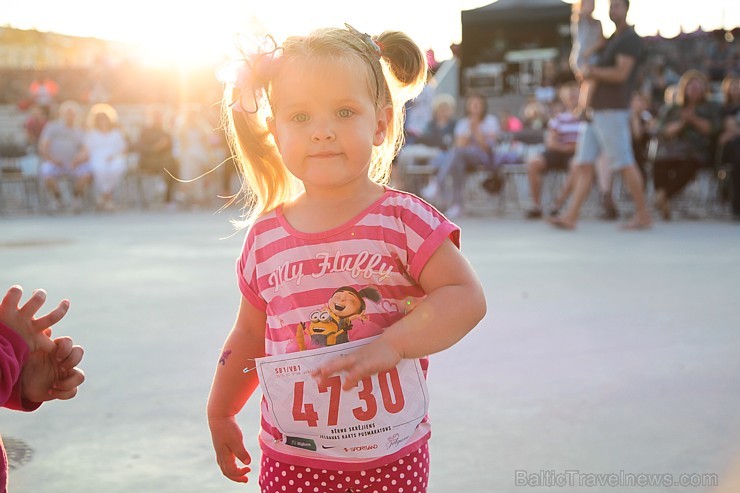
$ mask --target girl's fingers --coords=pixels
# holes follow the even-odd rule
[[[69,355],[73,347],[73,343],[71,337],[63,336],[53,339],[56,346],[56,350],[55,354],[57,361],[62,361],[66,359]],[[46,333],[46,331],[43,332]]]
[[[14,285],[7,291],[1,303],[3,306],[17,309],[18,306],[23,294],[22,288],[20,286]]]
[[[342,355],[332,359],[313,372],[313,377],[328,377],[341,371],[346,370],[355,364],[355,356],[351,354],[349,355]]]
[[[32,294],[28,301],[20,308],[19,313],[25,317],[32,318],[44,303],[46,300],[47,295],[44,289],[36,289]]]
[[[75,368],[81,361],[83,357],[84,353],[84,349],[80,346],[72,346],[69,351],[66,357],[62,358],[57,354],[58,361],[60,361],[60,365],[63,369],[67,370],[71,370]]]
[[[238,482],[245,483],[248,481],[247,474],[252,470],[248,467],[239,467],[236,462],[236,458],[231,449],[224,443],[217,452],[217,460],[223,475],[233,481]]]
[[[61,301],[57,307],[49,313],[35,320],[34,323],[36,327],[44,328],[45,329],[55,324],[64,317],[67,312],[71,303],[67,299]]]
[[[67,376],[62,379],[56,381],[52,386],[52,392],[65,393],[75,392],[67,398],[73,397],[76,393],[77,389],[85,380],[85,376],[82,370],[74,367],[68,374]]]
[[[47,336],[41,333],[39,333],[33,340],[35,344],[35,348],[32,350],[38,350],[42,351],[46,353],[51,353],[56,350],[56,346],[53,341]]]
[[[73,389],[66,391],[59,390],[55,389],[50,389],[49,394],[52,398],[60,400],[68,400],[74,398],[79,388],[75,387]]]

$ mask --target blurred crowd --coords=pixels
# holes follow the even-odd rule
[[[107,103],[83,104],[68,99],[58,104],[43,91],[45,97],[31,100],[24,123],[25,144],[5,143],[1,153],[4,157],[29,158],[34,161],[45,210],[51,213],[63,211],[81,212],[87,209],[110,212],[124,205],[123,190],[133,180],[141,202],[159,204],[170,209],[209,207],[224,204],[217,198],[233,195],[234,166],[228,156],[228,146],[221,128],[218,104],[210,107],[197,104],[171,105],[160,104],[120,106],[129,121],[123,123],[115,106]],[[147,180],[151,182],[148,186],[141,186]]]
[[[224,204],[219,198],[235,194],[235,171],[220,123],[217,87],[197,83],[185,92],[200,92],[201,103],[181,104],[183,88],[168,93],[149,76],[143,85],[117,71],[99,69],[85,73],[72,71],[27,73],[22,92],[18,81],[2,83],[0,96],[12,100],[24,113],[25,144],[20,154],[34,153],[47,210],[114,210],[124,182],[132,176],[153,178],[160,203],[171,209]],[[427,88],[407,109],[406,142],[397,159],[393,185],[421,194],[453,218],[465,213],[465,194],[471,172],[487,173],[480,186],[491,196],[501,192],[505,182],[502,171],[508,165],[525,166],[531,206],[522,212],[529,218],[558,214],[570,196],[572,185],[569,173],[582,116],[578,112],[579,87],[565,56],[545,63],[541,84],[517,107],[496,106],[495,99],[466,89],[464,100],[436,90],[433,75]],[[740,50],[732,32],[704,33],[700,31],[672,39],[646,38],[647,54],[638,75],[638,90],[633,93],[630,121],[633,150],[644,180],[652,185],[655,209],[665,219],[671,218],[671,203],[696,177],[701,170],[711,170],[722,200],[733,201],[734,216],[740,217],[739,157],[740,121]],[[600,162],[603,173],[599,183],[604,219],[617,217],[607,166]],[[549,204],[542,204],[543,179],[549,171],[561,172],[566,178]],[[138,113],[132,121],[120,121],[121,109],[129,120],[131,106]],[[0,141],[3,157],[12,156],[14,151]],[[408,171],[425,168],[422,180]],[[428,53],[435,69],[439,63]],[[695,116],[702,122],[688,122]]]
[[[485,171],[490,176],[482,182],[483,188],[494,194],[500,191],[504,183],[502,171],[508,163],[526,167],[531,205],[523,214],[532,220],[546,215],[557,216],[569,197],[573,187],[571,167],[583,115],[579,111],[579,89],[567,59],[545,63],[542,82],[519,107],[501,107],[489,112],[488,103],[496,100],[471,90],[461,105],[448,95],[435,93],[433,84],[408,108],[406,145],[398,157],[398,185],[419,193],[454,217],[463,213],[463,194],[470,174]],[[738,42],[728,32],[728,40],[713,33],[697,33],[670,40],[651,38],[646,39],[647,54],[639,70],[630,108],[630,127],[633,151],[644,182],[651,186],[654,206],[659,216],[667,220],[672,217],[672,201],[704,171],[710,176],[719,201],[731,202],[734,219],[740,219],[740,51]],[[616,219],[619,214],[614,201],[608,163],[602,158],[598,161],[602,219]],[[546,208],[541,202],[542,180],[547,171],[562,172],[565,176],[560,189]],[[471,128],[483,128],[481,142],[470,142]],[[418,171],[423,170],[429,181],[416,179]]]

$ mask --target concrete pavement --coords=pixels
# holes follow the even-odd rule
[[[556,231],[544,224],[497,218],[461,219],[464,251],[486,286],[489,315],[470,335],[452,349],[432,357],[429,378],[433,427],[430,493],[558,491],[571,492],[740,492],[740,226],[715,221],[659,224],[651,232],[619,232],[614,224],[584,220],[575,233]],[[54,333],[71,336],[87,350],[82,366],[88,377],[75,400],[49,403],[29,415],[0,410],[0,433],[32,448],[30,459],[11,473],[11,492],[77,493],[170,492],[257,492],[256,481],[244,487],[223,479],[213,459],[205,417],[205,403],[220,346],[233,320],[239,298],[233,264],[243,238],[229,224],[235,213],[128,213],[108,216],[0,217],[0,288],[19,283],[27,290],[46,287],[50,303],[69,296],[73,307]],[[642,474],[715,474],[720,486],[679,487],[591,486],[595,473]],[[252,400],[239,417],[256,465],[257,399]],[[536,486],[567,477],[570,485]]]

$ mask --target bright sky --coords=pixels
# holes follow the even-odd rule
[[[120,0],[108,2],[99,0],[53,0],[19,1],[6,1],[0,11],[0,25],[125,41],[138,44],[149,57],[184,63],[218,61],[234,47],[234,33],[249,30],[261,25],[279,40],[287,35],[305,33],[316,27],[341,26],[346,21],[365,33],[376,34],[388,29],[404,30],[423,48],[434,48],[438,59],[449,58],[449,44],[461,41],[460,11],[479,7],[492,2],[469,0],[375,0],[364,2],[341,0],[313,0],[309,2],[278,0],[208,0],[200,2],[165,0]],[[643,36],[654,34],[659,30],[665,36],[674,37],[682,24],[685,31],[692,31],[701,26],[705,29],[732,28],[740,25],[740,1],[730,0],[632,0],[629,20]],[[607,36],[614,29],[608,20],[606,0],[597,0],[597,17],[602,20]]]

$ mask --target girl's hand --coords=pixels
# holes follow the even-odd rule
[[[83,372],[76,367],[83,357],[84,351],[82,347],[74,345],[72,339],[68,337],[54,338],[55,350],[51,352],[38,351],[31,353],[22,370],[21,377],[23,398],[33,402],[43,402],[55,399],[66,400],[73,398],[76,394],[79,386],[84,382],[85,376]]]
[[[353,388],[364,378],[395,367],[403,357],[388,338],[381,336],[373,342],[350,353],[333,359],[312,373],[313,377],[321,384],[328,385],[328,377],[344,371],[342,390],[349,390]]]
[[[54,352],[55,346],[47,329],[62,319],[69,307],[69,300],[62,300],[58,306],[49,313],[39,318],[34,317],[46,300],[46,292],[42,289],[35,290],[30,298],[20,309],[19,306],[23,293],[21,286],[12,286],[0,303],[0,321],[8,326],[22,337],[27,344],[31,353],[39,350],[47,352]]]
[[[244,445],[242,433],[236,421],[235,417],[231,416],[225,417],[209,417],[209,425],[211,432],[213,445],[216,453],[217,462],[224,476],[235,482],[245,483],[249,482],[247,476],[251,469],[247,467],[239,467],[236,461],[236,458],[246,466],[251,463],[251,458]]]

